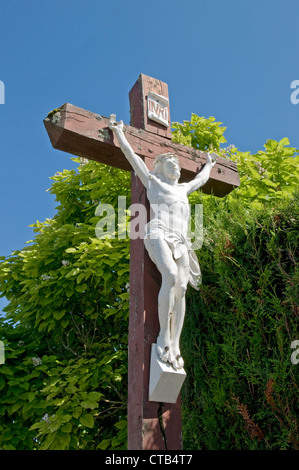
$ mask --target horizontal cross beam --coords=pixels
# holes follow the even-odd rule
[[[129,171],[131,168],[108,126],[110,119],[67,103],[60,107],[50,112],[44,122],[53,147],[62,151],[93,160]],[[152,170],[155,157],[161,153],[174,152],[179,159],[181,168],[181,182],[189,181],[200,171],[206,160],[206,154],[202,151],[173,142],[158,135],[130,126],[124,126],[124,131],[127,139],[136,154],[143,158],[149,169]],[[221,197],[227,194],[240,184],[236,163],[219,157],[216,164],[212,170],[209,181],[202,187],[203,192]]]

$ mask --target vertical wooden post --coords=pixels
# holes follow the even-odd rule
[[[174,404],[162,404],[148,401],[151,344],[156,341],[159,332],[158,309],[158,294],[160,289],[161,277],[159,272],[153,262],[149,258],[142,239],[131,240],[130,275],[130,310],[129,333],[128,392],[128,450],[182,450],[182,435],[180,399]],[[157,80],[141,75],[130,93],[131,113],[131,125],[145,126],[148,131],[150,126],[153,132],[160,132],[169,135],[170,129],[154,122],[148,123],[145,111],[147,92],[152,89],[158,94],[168,95],[167,85]],[[132,172],[132,190],[131,203],[143,204],[147,209],[149,216],[149,205],[146,195],[146,190],[136,175]]]

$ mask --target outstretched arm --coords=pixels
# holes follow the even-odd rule
[[[212,167],[214,166],[216,162],[217,156],[215,153],[207,153],[207,160],[206,164],[203,169],[194,179],[187,183],[185,183],[185,186],[187,190],[187,194],[190,194],[201,187],[208,181]]]
[[[147,187],[148,180],[149,176],[149,171],[142,159],[137,155],[135,153],[128,142],[124,134],[123,129],[123,120],[118,123],[115,120],[115,115],[110,115],[109,126],[116,136],[119,143],[121,149],[127,159],[131,165],[133,169],[145,187]]]

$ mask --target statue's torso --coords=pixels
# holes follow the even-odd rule
[[[147,195],[151,208],[151,220],[158,219],[171,230],[179,232],[186,236],[187,235],[189,215],[189,203],[185,187],[181,184],[171,185],[162,181],[153,174],[150,177],[147,189]]]

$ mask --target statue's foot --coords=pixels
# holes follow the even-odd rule
[[[169,335],[167,331],[162,330],[159,335],[157,339],[157,352],[159,357],[161,361],[165,362],[169,362],[170,346],[170,340]]]
[[[184,363],[183,359],[181,355],[175,355],[177,356],[173,359],[172,363],[172,367],[173,365],[174,370],[182,369],[184,367]]]
[[[175,370],[182,369],[184,366],[184,362],[180,352],[180,349],[177,347],[172,347],[169,356],[169,360],[168,360],[172,365],[174,369]]]
[[[168,346],[162,347],[158,345],[157,346],[157,352],[159,357],[161,361],[166,362],[168,361],[169,355],[169,348]]]

